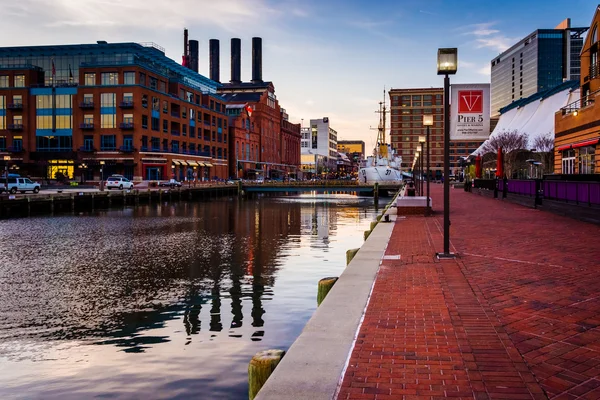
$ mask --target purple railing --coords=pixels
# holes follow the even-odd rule
[[[508,191],[506,192],[523,196],[536,197],[536,180],[509,180],[507,184],[508,184]],[[504,181],[499,179],[499,191],[504,191]]]
[[[543,186],[545,199],[553,200],[600,206],[600,182],[582,182],[560,181],[544,181]]]

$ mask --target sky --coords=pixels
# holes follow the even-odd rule
[[[378,118],[376,111],[386,89],[395,88],[442,87],[444,79],[436,74],[437,48],[458,47],[459,66],[457,74],[451,77],[452,83],[490,83],[490,60],[537,28],[553,28],[566,18],[571,18],[572,26],[589,26],[598,3],[592,0],[506,0],[500,1],[460,0],[170,0],[1,0],[0,27],[0,46],[94,43],[98,40],[113,42],[154,42],[165,48],[168,56],[180,62],[183,51],[183,28],[188,27],[190,39],[198,39],[200,47],[200,73],[208,77],[208,39],[220,39],[221,65],[221,81],[230,79],[230,39],[236,37],[242,39],[242,81],[251,80],[251,40],[253,36],[263,37],[263,79],[273,82],[280,105],[287,110],[291,122],[307,125],[309,120],[327,117],[341,140],[363,140],[370,149],[376,142]]]

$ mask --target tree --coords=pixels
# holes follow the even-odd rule
[[[554,169],[553,165],[554,163],[554,136],[550,133],[545,134],[547,135],[540,136],[535,139],[533,145],[537,153],[540,154],[542,165],[542,169],[543,173],[552,173]]]
[[[490,153],[497,154],[499,148],[502,148],[505,173],[508,177],[512,177],[513,171],[516,167],[516,160],[520,150],[526,150],[528,141],[528,136],[526,133],[522,133],[517,130],[511,131],[504,131],[485,142],[483,149],[485,153]]]

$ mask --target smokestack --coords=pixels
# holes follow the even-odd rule
[[[182,65],[186,67],[189,67],[189,62],[188,43],[188,29],[184,27],[184,52],[182,58]]]
[[[241,83],[241,39],[237,38],[231,38],[231,78],[230,83]]]
[[[262,83],[262,39],[259,37],[253,37],[252,40],[252,83]]]
[[[188,45],[189,43],[189,63],[188,68],[189,68],[197,73],[199,72],[199,42],[196,40],[189,40]]]
[[[217,82],[220,82],[220,58],[219,39],[210,39],[209,44],[209,64],[210,62],[209,69],[210,79]]]

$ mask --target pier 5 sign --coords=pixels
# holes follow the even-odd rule
[[[454,84],[451,88],[450,140],[480,140],[487,139],[490,134],[490,84]]]

